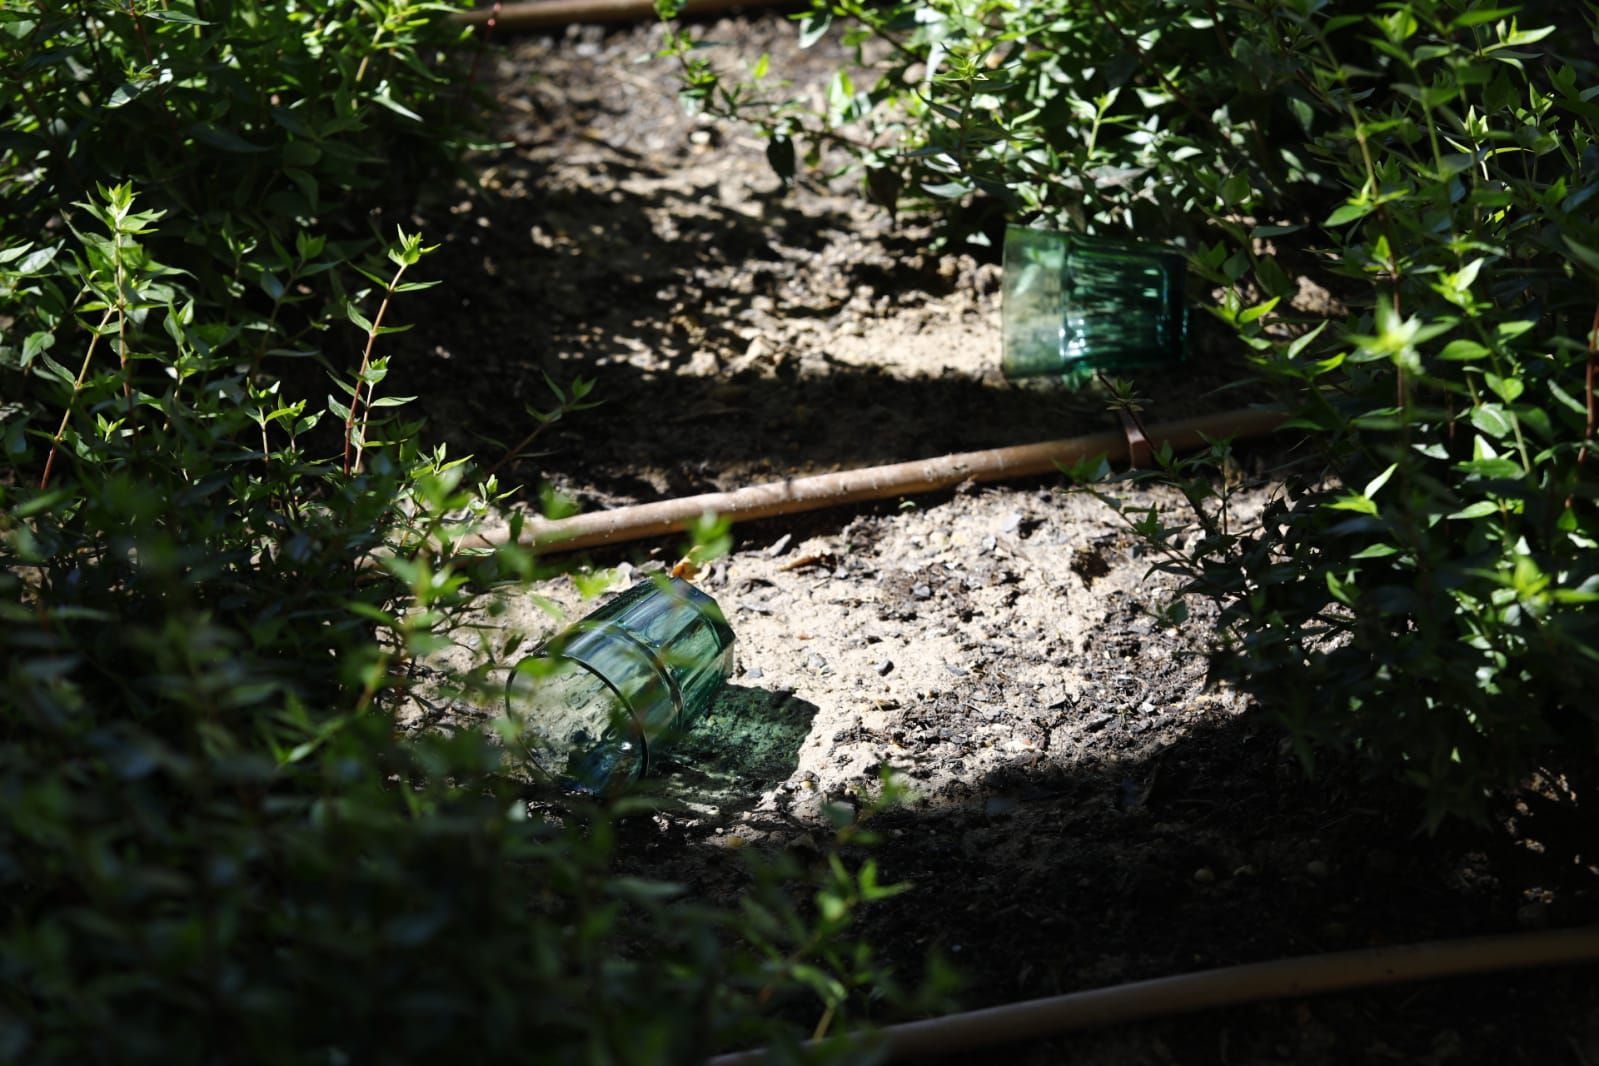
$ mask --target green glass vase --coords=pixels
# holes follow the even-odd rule
[[[733,665],[733,633],[713,598],[679,578],[647,578],[609,600],[519,662],[508,677],[507,712],[520,726],[521,746],[536,777],[571,791],[607,795],[638,779],[667,746],[702,717],[729,676]]]
[[[1003,274],[1003,371],[1007,378],[1050,376],[1078,384],[1100,371],[1114,372],[1179,362],[1185,357],[1188,320],[1184,297],[1186,262],[1181,253],[1157,246],[1121,242],[1075,234],[1011,226],[1006,231]]]

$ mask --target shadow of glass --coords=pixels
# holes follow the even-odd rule
[[[729,684],[722,688],[709,712],[654,763],[652,784],[662,797],[700,809],[709,809],[724,818],[755,807],[762,795],[790,777],[797,767],[801,748],[819,708],[787,690],[772,690]]]

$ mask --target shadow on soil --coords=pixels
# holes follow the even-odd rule
[[[420,325],[400,343],[432,347],[396,357],[387,389],[417,396],[431,432],[487,466],[540,424],[525,410],[555,405],[544,376],[564,384],[579,376],[598,378],[599,408],[576,414],[539,440],[538,447],[560,455],[546,467],[538,455],[509,464],[500,480],[529,484],[551,476],[589,505],[710,491],[756,476],[903,460],[1090,432],[1108,426],[1102,397],[1007,383],[996,374],[896,377],[878,368],[835,361],[827,351],[775,351],[749,359],[749,341],[737,333],[767,311],[788,318],[845,316],[850,299],[863,289],[915,305],[924,293],[948,292],[953,282],[936,274],[937,258],[911,238],[886,238],[887,262],[818,264],[830,243],[854,223],[842,214],[802,210],[775,194],[749,214],[722,204],[713,188],[638,193],[541,185],[535,166],[508,155],[500,179],[536,193],[482,192],[466,211],[421,222],[444,245],[425,271],[442,284],[406,300],[405,318]],[[1146,376],[1153,421],[1247,403],[1251,398],[1235,390],[1210,398],[1236,376],[1220,357],[1194,358],[1181,372]],[[779,291],[780,280],[796,270],[785,258],[837,278],[826,301]],[[634,165],[617,159],[609,165],[624,177]],[[897,302],[882,314],[901,315]]]
[[[654,790],[667,802],[683,803],[723,821],[754,807],[763,794],[789,778],[798,766],[800,750],[819,708],[788,690],[774,690],[729,684],[722,688],[709,712],[657,762],[652,772]]]
[[[1219,716],[1134,753],[1129,721],[1120,721],[1093,734],[1075,751],[1013,765],[874,819],[883,841],[872,850],[886,883],[908,882],[913,888],[866,911],[863,933],[903,976],[914,979],[930,954],[951,962],[967,981],[961,1003],[969,1008],[1247,962],[1391,944],[1578,925],[1599,920],[1599,868],[1594,865],[1591,805],[1551,801],[1549,787],[1530,787],[1497,807],[1491,829],[1451,825],[1431,837],[1418,832],[1415,795],[1363,779],[1353,765],[1332,759],[1311,782],[1282,747],[1280,731],[1256,715]],[[986,1061],[1130,1063],[1577,1062],[1599,1043],[1599,995],[1591,966],[1433,982],[1215,1011],[1003,1051]],[[732,873],[707,879],[706,868],[730,863],[725,851],[688,846],[670,858],[654,852],[652,873],[737,893],[742,882]],[[741,752],[706,734],[695,763],[733,766]],[[811,835],[795,832],[772,834],[802,861],[820,861]],[[756,706],[782,694],[757,693]]]

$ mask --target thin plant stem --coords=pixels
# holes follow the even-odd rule
[[[361,83],[367,70],[372,56],[376,51],[387,26],[384,19],[380,18],[366,53],[357,68],[354,81],[357,86]]]
[[[60,423],[52,441],[40,482],[41,491],[48,488],[56,456],[87,374],[95,349],[102,334],[116,308],[107,306],[98,325],[94,331],[73,386],[73,393],[63,413]]]
[[[546,421],[542,421],[518,443],[504,453],[501,458],[485,471],[482,477],[485,481],[492,477],[538,438],[557,419],[552,417]]]
[[[355,427],[355,421],[360,407],[361,391],[370,362],[371,355],[393,295],[406,269],[405,265],[400,265],[386,289],[385,294],[368,334],[345,423],[343,461],[343,474],[348,475],[352,472],[351,459],[351,445]],[[367,421],[363,415],[360,428],[362,440],[356,449],[354,471],[359,472],[364,443]]]
[[[482,58],[494,36],[502,6],[502,0],[495,0],[479,40],[479,46],[474,53],[463,95],[469,99],[476,86]]]
[[[1585,377],[1585,398],[1586,418],[1584,442],[1579,451],[1577,462],[1579,470],[1585,462],[1589,448],[1589,444],[1594,438],[1596,426],[1595,380],[1596,372],[1596,355],[1599,355],[1599,308],[1596,308],[1588,335],[1587,353]]]

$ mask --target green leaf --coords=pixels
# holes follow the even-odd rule
[[[1313,342],[1327,327],[1328,321],[1324,320],[1313,328],[1292,341],[1286,349],[1287,358],[1292,359],[1297,358],[1309,344]]]
[[[209,21],[186,13],[153,8],[146,8],[141,12],[142,16],[153,20],[178,24],[203,26],[212,25]]]
[[[1578,242],[1569,236],[1563,235],[1562,239],[1567,247],[1582,264],[1594,270],[1599,270],[1599,253],[1585,245]]]
[[[1459,519],[1470,520],[1497,514],[1499,510],[1498,504],[1490,500],[1483,500],[1472,504],[1465,508],[1447,515],[1446,517],[1452,520]]]
[[[58,489],[47,493],[43,493],[25,501],[13,508],[12,512],[16,517],[25,519],[52,510],[58,505],[72,498],[76,495],[72,490]]]
[[[1241,205],[1251,198],[1252,188],[1247,175],[1241,171],[1235,171],[1222,184],[1220,192],[1222,201],[1228,205]]]
[[[1550,380],[1547,385],[1551,392],[1561,404],[1579,415],[1586,416],[1586,409],[1584,404],[1568,393],[1558,382]]]
[[[199,123],[190,127],[190,134],[203,143],[228,152],[244,154],[266,152],[267,148],[248,141],[232,131],[207,123]]]
[[[1450,342],[1437,356],[1443,361],[1464,362],[1474,361],[1491,354],[1489,349],[1477,342],[1465,339],[1458,339]]]
[[[1501,479],[1511,479],[1519,477],[1523,472],[1521,467],[1514,461],[1502,458],[1484,458],[1457,463],[1454,468],[1474,477]]]
[[[30,276],[42,272],[56,257],[62,246],[58,244],[48,247],[36,249],[27,254],[16,268],[16,272],[23,276]]]
[[[1516,30],[1507,36],[1503,42],[1506,47],[1514,47],[1534,43],[1545,38],[1554,32],[1555,27],[1547,26],[1529,30]]]
[[[800,48],[807,49],[819,41],[827,32],[831,25],[832,19],[832,10],[824,10],[819,12],[814,11],[806,16],[801,22],[800,26],[799,43]]]
[[[148,84],[146,83],[129,82],[118,86],[105,101],[104,106],[106,110],[114,110],[124,106],[141,96]]]
[[[373,93],[370,98],[376,103],[392,112],[417,123],[422,123],[423,119],[420,115],[394,100],[390,94],[385,82],[379,90]]]
[[[1479,404],[1472,409],[1470,419],[1473,425],[1480,431],[1495,439],[1501,439],[1510,433],[1512,428],[1511,422],[1503,408],[1497,404]]]
[[[285,165],[290,167],[305,168],[315,166],[323,154],[322,149],[309,140],[299,139],[294,139],[287,142],[283,148],[283,160]]]
[[[687,891],[686,885],[679,883],[651,880],[630,876],[613,876],[606,879],[604,889],[608,894],[634,902],[645,903],[665,901],[681,896]]]
[[[1449,29],[1461,29],[1496,21],[1515,15],[1521,10],[1519,6],[1510,7],[1488,7],[1462,13],[1449,24]]]
[[[1248,324],[1258,320],[1273,310],[1280,301],[1280,297],[1273,297],[1263,303],[1254,306],[1242,312],[1238,318],[1239,324]]]
[[[291,180],[303,195],[308,205],[314,210],[318,207],[319,186],[316,177],[308,171],[297,167],[287,166],[282,171],[283,175]],[[301,276],[307,276],[314,271],[307,271]]]
[[[1343,495],[1326,505],[1331,510],[1345,510],[1373,516],[1379,514],[1377,504],[1365,495],[1349,493]]]
[[[1343,205],[1334,210],[1322,224],[1326,227],[1338,226],[1364,217],[1372,211],[1375,205],[1368,203],[1355,203],[1351,202]]]
[[[1374,478],[1365,486],[1362,495],[1368,498],[1373,498],[1389,480],[1397,469],[1399,463],[1395,462]]]
[[[1490,372],[1484,372],[1484,379],[1491,390],[1495,393],[1507,404],[1512,404],[1523,392],[1525,387],[1522,381],[1516,378],[1503,378]]]
[[[25,368],[29,366],[36,356],[52,347],[55,342],[55,335],[47,331],[37,331],[29,335],[24,341],[20,356],[20,367]]]

